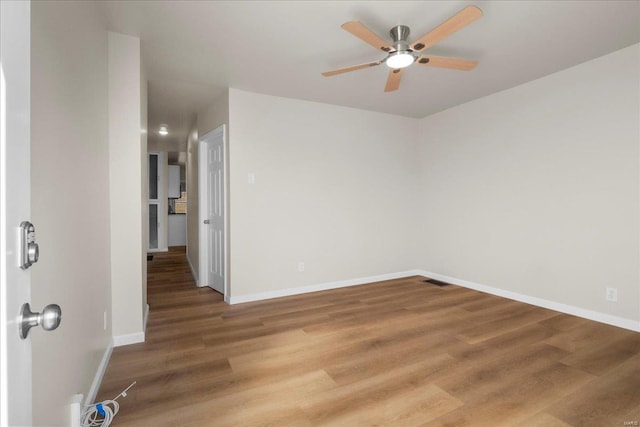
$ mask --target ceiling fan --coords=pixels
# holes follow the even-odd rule
[[[389,30],[394,43],[388,42],[378,36],[358,21],[351,21],[343,24],[342,28],[364,41],[375,48],[388,53],[386,57],[380,60],[339,69],[322,73],[326,78],[332,76],[379,65],[384,63],[391,69],[388,75],[385,92],[396,91],[399,87],[400,79],[405,68],[411,65],[415,62],[421,65],[432,66],[466,71],[470,71],[477,65],[477,61],[463,59],[419,54],[423,51],[431,47],[441,40],[461,29],[483,16],[482,10],[475,6],[467,6],[453,16],[425,35],[411,44],[407,40],[410,33],[409,27],[404,25],[398,25]]]

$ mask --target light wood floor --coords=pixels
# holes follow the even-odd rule
[[[146,343],[115,348],[97,400],[111,399],[134,380],[138,382],[125,398],[120,398],[121,408],[112,425],[149,426],[393,426],[623,426],[625,421],[640,421],[640,334],[455,286],[440,287],[422,282],[423,278],[415,277],[228,307],[214,290],[195,288],[183,251],[174,251],[156,255],[149,265],[148,300],[150,308]]]

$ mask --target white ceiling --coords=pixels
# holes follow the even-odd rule
[[[421,117],[512,87],[620,49],[640,41],[640,2],[635,1],[238,1],[111,1],[102,3],[110,30],[139,37],[149,81],[149,146],[183,152],[188,130],[198,109],[209,103],[229,87],[267,94],[346,106],[412,117]],[[383,92],[388,70],[384,65],[328,78],[321,76],[321,72],[384,58],[383,54],[340,28],[345,21],[358,20],[387,40],[389,28],[400,23],[411,27],[410,41],[415,40],[470,3],[483,9],[484,17],[442,41],[426,52],[436,55],[461,57],[480,61],[475,70],[467,72],[415,65],[404,71],[399,91],[388,93]],[[169,124],[171,135],[162,139],[155,133],[161,123]]]

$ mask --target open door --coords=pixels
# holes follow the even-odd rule
[[[18,321],[22,305],[30,302],[31,290],[30,270],[20,268],[22,255],[20,247],[20,223],[30,220],[30,1],[5,2],[0,1],[0,71],[1,75],[0,104],[0,141],[0,252],[0,321],[2,325],[0,332],[1,365],[0,374],[0,425],[23,426],[32,425],[32,371],[31,338],[20,339]]]
[[[199,143],[199,210],[200,242],[199,246],[200,254],[200,281],[201,285],[210,287],[228,297],[226,266],[227,231],[226,218],[226,163],[225,124],[201,137]]]

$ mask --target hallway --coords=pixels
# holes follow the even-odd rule
[[[581,425],[616,425],[640,419],[640,334],[451,285],[440,287],[422,282],[421,276],[232,306],[224,304],[221,295],[207,288],[196,288],[182,249],[156,254],[148,264],[148,286],[150,310],[145,343],[114,349],[97,401],[111,399],[136,379],[137,383],[120,402],[121,408],[112,425],[134,426],[379,425]]]

